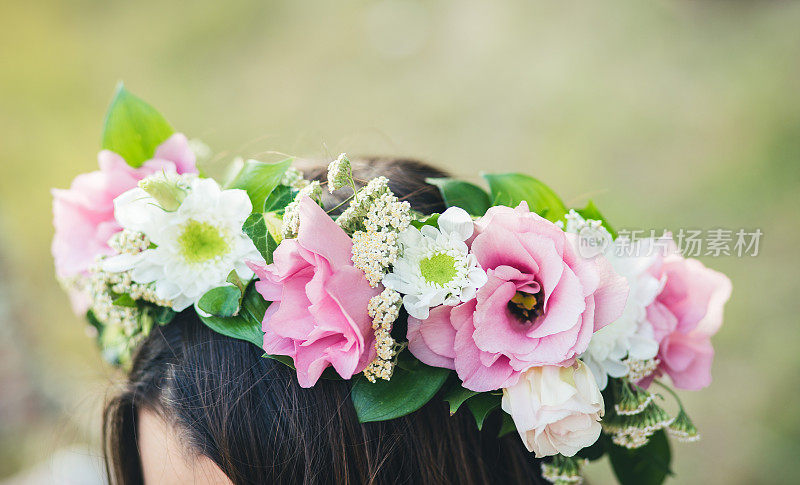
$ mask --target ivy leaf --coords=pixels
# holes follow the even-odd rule
[[[272,255],[278,244],[269,232],[265,218],[264,213],[253,213],[245,221],[242,228],[243,232],[252,240],[255,246],[265,260],[267,264],[271,264],[273,260]]]
[[[374,383],[369,382],[365,377],[361,376],[354,380],[351,396],[360,423],[390,420],[409,414],[417,410],[427,403],[442,386],[450,373],[448,369],[420,365],[415,371],[408,371],[397,366],[390,381],[379,380]]]
[[[241,189],[246,191],[252,203],[253,211],[257,213],[262,211],[268,198],[278,185],[284,173],[289,167],[292,161],[292,158],[274,163],[267,163],[254,160],[247,160],[242,168],[226,188],[231,189]]]
[[[561,199],[546,185],[540,181],[527,175],[514,173],[504,174],[484,174],[483,176],[489,184],[493,200],[495,205],[504,205],[515,208],[521,201],[527,201],[530,210],[553,222],[562,219],[568,211]]]
[[[478,394],[478,392],[467,389],[461,386],[460,381],[455,380],[445,393],[443,399],[449,403],[450,415],[455,414],[462,404],[470,398]]]
[[[613,239],[616,239],[618,234],[603,216],[600,212],[592,200],[591,199],[583,209],[576,209],[576,211],[585,219],[601,220],[603,226],[611,235]]]
[[[512,417],[508,413],[504,412],[502,414],[502,422],[501,427],[498,433],[498,439],[510,433],[518,431]]]
[[[430,215],[426,216],[421,219],[415,219],[411,221],[411,225],[416,228],[419,229],[426,225],[430,225],[438,228],[438,219],[441,214],[435,213]]]
[[[501,397],[498,395],[490,393],[480,393],[470,398],[466,401],[466,405],[470,410],[475,418],[478,429],[481,430],[487,416],[496,408],[500,407],[501,401]]]
[[[238,313],[242,296],[241,290],[236,285],[226,285],[209,290],[202,296],[198,302],[198,307],[205,312],[217,317],[230,317],[234,316]]]
[[[131,167],[139,167],[147,160],[152,158],[158,146],[173,134],[174,130],[164,117],[153,107],[127,90],[122,83],[119,83],[112,101],[108,109],[104,123],[101,147],[119,154]]]
[[[283,214],[286,206],[293,201],[298,191],[283,185],[279,185],[272,191],[265,201],[263,212],[275,212],[279,214]]]
[[[438,187],[447,206],[450,207],[459,207],[465,210],[470,214],[474,216],[480,216],[484,215],[491,205],[489,195],[482,189],[474,184],[449,178],[427,178],[426,182]]]
[[[207,317],[200,315],[200,319],[210,328],[220,334],[250,342],[261,348],[263,344],[263,333],[261,329],[264,313],[269,305],[255,289],[254,285],[251,284],[245,293],[239,314],[231,317],[221,317],[213,316]]]
[[[645,446],[635,449],[629,449],[612,444],[608,445],[607,449],[613,469],[621,485],[659,485],[672,473],[670,469],[671,453],[668,440],[663,430],[659,430],[653,435]]]

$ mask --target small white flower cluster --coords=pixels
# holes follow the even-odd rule
[[[700,435],[689,417],[682,408],[681,408],[677,416],[667,430],[669,433],[679,441],[684,442],[694,442],[699,441]]]
[[[113,235],[108,242],[109,247],[120,254],[137,254],[149,248],[151,243],[148,237],[142,233],[123,229],[123,230]]]
[[[652,402],[654,395],[637,386],[630,386],[624,383],[620,388],[619,394],[617,398],[617,402],[614,407],[617,414],[625,416],[630,416],[638,414],[644,411],[647,406]]]
[[[672,424],[674,420],[660,407],[651,400],[640,412],[634,415],[617,415],[601,422],[604,431],[612,435],[612,441],[617,445],[631,449],[639,448],[647,444],[651,436],[657,431],[666,428]]]
[[[398,200],[388,187],[388,178],[379,177],[370,181],[367,186],[357,192],[349,206],[336,221],[344,230],[351,230],[353,234],[352,260],[355,267],[363,271],[371,286],[376,287],[397,260],[399,254],[398,241],[399,234],[408,227],[411,221],[409,202]]]
[[[337,159],[330,163],[328,167],[327,179],[329,192],[332,193],[337,190],[346,186],[353,184],[351,164],[345,153],[341,153],[337,158]]]
[[[628,379],[632,381],[637,381],[653,374],[660,364],[660,360],[656,358],[652,359],[642,360],[626,359],[622,362],[627,365],[629,369],[627,376]]]
[[[283,218],[283,234],[285,238],[292,238],[297,237],[300,224],[298,209],[300,200],[304,197],[309,197],[319,203],[321,199],[322,193],[321,184],[317,181],[312,181],[300,190],[294,200],[286,206]]]
[[[588,460],[555,455],[554,459],[551,463],[542,462],[541,467],[542,473],[542,477],[546,480],[556,485],[579,485],[583,482],[583,478],[580,473],[580,466],[588,464]]]
[[[280,184],[286,186],[297,189],[301,189],[309,185],[309,181],[305,180],[303,172],[293,167],[289,167],[284,173],[281,179]]]
[[[365,377],[371,382],[375,382],[377,378],[390,381],[394,367],[394,359],[398,351],[398,345],[391,336],[392,326],[399,316],[399,311],[402,304],[402,299],[399,293],[390,289],[386,289],[378,295],[370,299],[368,307],[368,315],[373,318],[372,326],[375,333],[375,347],[378,355],[367,367],[364,371]]]

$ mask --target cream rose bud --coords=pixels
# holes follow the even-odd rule
[[[518,431],[528,450],[535,453],[537,458],[559,454],[570,457],[575,455],[580,449],[592,445],[599,437],[601,430],[599,421],[604,411],[603,398],[589,367],[577,359],[574,364],[568,367],[552,366],[533,367],[525,372],[517,384],[503,389],[502,409],[511,415]]]

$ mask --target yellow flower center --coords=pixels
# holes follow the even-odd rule
[[[182,256],[189,263],[202,263],[223,255],[229,251],[230,245],[224,234],[215,226],[206,222],[201,222],[193,219],[185,223],[182,232],[178,238]]]
[[[420,261],[420,271],[422,276],[428,283],[432,283],[439,286],[443,286],[450,282],[455,277],[457,273],[455,266],[455,259],[448,254],[438,253]]]
[[[532,322],[536,318],[542,314],[542,305],[543,301],[541,297],[541,292],[536,294],[531,294],[520,291],[517,291],[508,304],[509,311],[519,320],[524,323]]]

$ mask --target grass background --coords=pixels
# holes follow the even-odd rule
[[[800,451],[800,366],[797,283],[800,196],[800,3],[772,1],[607,0],[603,2],[354,0],[289,2],[200,0],[194,2],[5,1],[0,6],[0,366],[0,477],[7,476],[72,443],[97,444],[99,408],[117,376],[103,364],[54,280],[49,245],[52,236],[49,187],[67,187],[74,175],[95,169],[103,114],[118,80],[161,110],[178,130],[207,141],[223,164],[236,155],[263,157],[270,151],[320,158],[336,153],[410,155],[444,167],[460,177],[477,181],[477,171],[525,171],[547,182],[569,202],[579,204],[591,196],[616,227],[760,229],[764,232],[758,257],[703,258],[706,264],[729,274],[735,285],[723,328],[716,338],[715,384],[707,391],[682,394],[705,438],[698,444],[675,444],[674,483],[790,483],[795,476],[792,464]],[[608,481],[607,470],[600,464],[590,470],[596,484]]]

